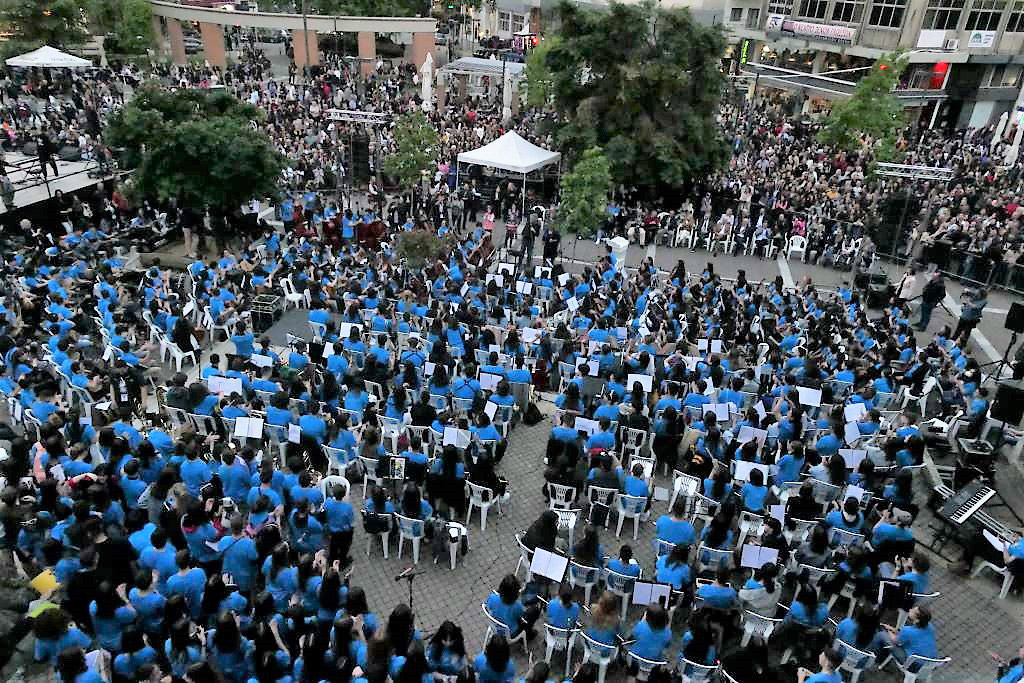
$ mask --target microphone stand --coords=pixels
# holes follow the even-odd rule
[[[404,578],[407,582],[409,594],[409,604],[410,610],[413,610],[413,582],[419,572],[414,571]]]

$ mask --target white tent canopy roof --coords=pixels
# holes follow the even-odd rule
[[[558,161],[561,154],[534,145],[513,131],[509,131],[496,140],[480,148],[458,154],[458,162],[501,169],[525,174]]]
[[[9,58],[5,61],[8,66],[21,67],[65,68],[79,68],[93,65],[89,60],[80,58],[61,51],[55,48],[45,45],[37,49],[21,55]]]

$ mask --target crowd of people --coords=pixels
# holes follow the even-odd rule
[[[418,105],[415,72],[398,68],[365,81],[339,62],[306,79],[272,80],[266,60],[253,51],[226,72],[201,66],[163,67],[154,73],[174,88],[221,84],[268,112],[264,129],[291,160],[276,224],[260,222],[254,209],[226,217],[204,216],[197,206],[130,205],[121,193],[101,184],[89,198],[62,201],[52,225],[23,224],[25,239],[8,238],[0,336],[5,486],[0,493],[4,545],[26,576],[53,580],[10,635],[34,634],[34,657],[65,681],[240,683],[561,680],[545,661],[524,669],[511,654],[511,645],[541,634],[587,655],[565,678],[591,683],[613,674],[692,680],[718,669],[740,683],[782,680],[834,683],[848,670],[888,664],[919,673],[945,662],[931,612],[943,610],[921,542],[922,388],[932,382],[942,390],[940,415],[980,432],[989,409],[989,390],[963,333],[913,318],[906,297],[897,296],[880,314],[869,313],[861,291],[748,280],[743,270],[728,280],[710,266],[659,271],[650,259],[626,269],[610,249],[594,264],[570,269],[551,248],[536,266],[520,248],[537,236],[540,216],[521,216],[517,184],[454,183],[451,158],[502,134],[499,111],[453,104],[429,114],[444,143],[435,176],[411,206],[371,183],[366,192],[340,192],[351,163],[338,149],[349,128],[324,115],[331,106],[395,114]],[[845,240],[861,238],[886,189],[863,177],[867,161],[817,150],[769,104],[742,119],[723,109],[722,127],[734,140],[734,163],[665,219],[676,235],[685,227],[711,249],[721,226],[739,231],[730,245],[770,243],[804,231],[819,262],[850,252]],[[477,651],[450,620],[423,634],[409,604],[369,604],[365,590],[349,578],[353,540],[422,536],[444,563],[463,552],[461,528],[469,503],[501,506],[515,494],[501,462],[523,457],[516,440],[543,419],[538,406],[553,415],[541,469],[545,504],[515,541],[526,560],[545,550],[572,561],[560,574],[510,572],[492,589],[462,586],[459,601],[483,604],[497,632]],[[974,180],[960,188],[930,188],[920,234],[950,233],[1016,245],[1019,211],[1002,175],[993,176],[969,136],[947,143],[927,134],[909,151],[954,164]],[[191,263],[182,272],[128,250],[136,230],[158,223],[182,228]],[[430,230],[449,239],[453,249],[417,269],[396,257],[393,235],[402,230]],[[274,344],[253,304],[264,293],[305,312],[309,329]],[[987,543],[969,544],[961,570],[981,559],[1024,573],[1024,540],[1010,535],[1002,552]],[[603,233],[625,232],[648,212],[628,197],[613,205]],[[608,526],[654,523],[653,546],[613,542]],[[502,261],[493,232],[503,222],[518,260]],[[1024,666],[1018,657],[1000,668],[999,683],[1020,682]],[[387,128],[375,128],[372,144],[379,159],[392,145]],[[644,581],[667,590],[627,610]],[[381,222],[383,240],[359,240],[359,227]],[[539,141],[532,112],[516,124]]]

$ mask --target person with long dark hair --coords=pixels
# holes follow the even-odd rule
[[[453,676],[462,672],[467,665],[466,650],[462,630],[450,620],[446,620],[440,626],[430,641],[430,646],[427,651],[429,664],[432,670],[439,674],[446,676]]]
[[[488,641],[483,650],[473,661],[478,683],[513,683],[516,674],[515,665],[511,658],[511,654],[508,640],[501,634],[496,634]]]
[[[221,612],[216,621],[216,627],[207,632],[207,646],[211,662],[229,683],[244,683],[251,668],[254,649],[253,642],[240,634],[235,612]]]

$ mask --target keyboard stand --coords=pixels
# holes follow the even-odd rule
[[[927,524],[927,528],[932,532],[932,538],[929,544],[919,543],[920,546],[925,548],[949,563],[955,563],[955,559],[944,553],[946,547],[950,541],[957,541],[956,535],[948,524],[937,517]]]

